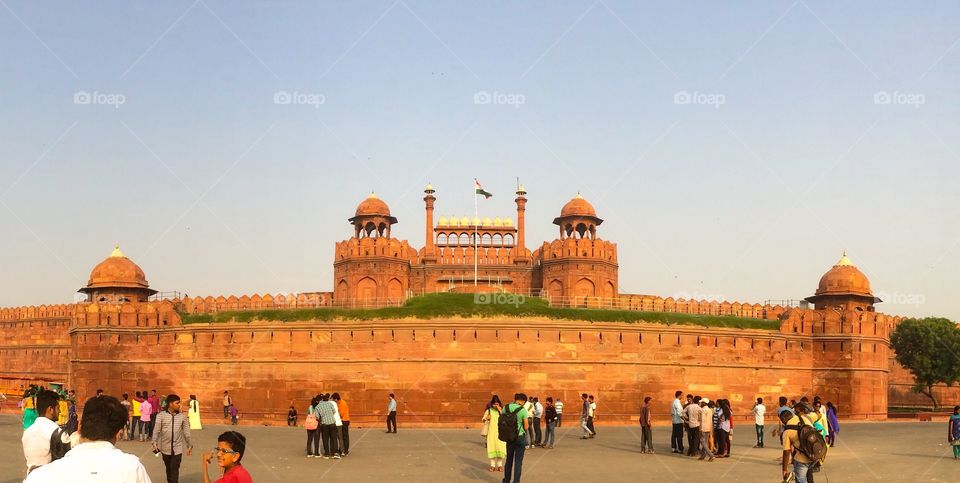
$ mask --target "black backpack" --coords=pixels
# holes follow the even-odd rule
[[[788,425],[784,426],[784,430],[796,430],[798,433],[799,444],[798,451],[814,462],[820,462],[824,460],[827,452],[827,446],[824,438],[820,431],[806,421],[802,416],[798,416],[800,423],[797,425]]]
[[[50,445],[51,461],[55,461],[61,458],[71,449],[70,440],[70,434],[61,428],[57,428],[52,434],[50,440]]]
[[[511,411],[502,412],[499,418],[498,425],[498,433],[499,440],[508,443],[515,443],[519,437],[519,426],[517,414],[524,407],[518,406],[514,411],[510,412]]]

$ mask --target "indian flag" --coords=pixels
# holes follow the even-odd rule
[[[475,193],[479,195],[483,195],[486,199],[491,198],[492,194],[484,190],[481,185],[477,179],[475,179]]]

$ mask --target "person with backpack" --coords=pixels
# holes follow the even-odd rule
[[[803,403],[794,406],[794,413],[781,407],[778,416],[784,428],[782,435],[783,443],[782,466],[782,476],[785,482],[793,473],[797,483],[814,483],[812,468],[825,458],[827,446],[822,434],[812,425],[823,417]],[[792,462],[793,466],[792,471],[788,466]]]
[[[124,428],[127,418],[126,410],[115,397],[108,396],[89,398],[83,406],[83,423],[78,432],[78,444],[62,458],[37,468],[24,481],[28,483],[91,481],[101,481],[115,483],[149,483],[151,480],[137,455],[124,453],[116,447],[118,435]]]
[[[527,432],[529,428],[529,415],[524,407],[528,397],[522,393],[517,393],[514,397],[514,402],[507,405],[500,417],[498,423],[498,436],[500,440],[506,443],[506,458],[503,483],[511,483],[511,471],[513,475],[513,483],[519,483],[521,479],[523,457],[527,444]]]
[[[319,398],[315,396],[311,400],[310,404],[306,411],[305,428],[307,431],[307,458],[312,458],[321,457],[319,450],[320,439],[319,434],[319,420],[320,416],[317,407],[319,402]]]
[[[59,396],[55,391],[43,390],[36,395],[36,408],[38,416],[32,425],[24,431],[21,439],[28,472],[28,474],[35,469],[59,458],[66,453],[58,443],[62,443],[62,435],[66,434],[56,424],[59,414]],[[59,454],[53,454],[55,448]]]

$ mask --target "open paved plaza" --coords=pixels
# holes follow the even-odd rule
[[[248,437],[249,446],[243,461],[256,481],[407,482],[440,481],[498,481],[502,474],[489,474],[479,430],[429,429],[404,429],[401,419],[399,434],[385,434],[381,427],[351,429],[351,455],[341,460],[305,459],[305,431],[301,428],[241,426],[237,428]],[[523,481],[538,482],[730,481],[735,482],[780,481],[776,458],[781,453],[771,437],[765,449],[753,449],[753,428],[743,425],[735,429],[732,456],[709,463],[669,453],[669,427],[654,427],[655,455],[639,454],[639,429],[630,427],[605,428],[600,424],[596,440],[581,441],[575,426],[559,428],[555,450],[535,449],[525,453]],[[894,423],[843,423],[837,446],[831,450],[824,471],[816,476],[818,482],[904,481],[960,482],[960,461],[954,461],[945,440],[945,423],[898,422]],[[24,468],[20,437],[20,420],[13,414],[0,415],[0,452],[9,456],[0,460],[0,483],[20,482]],[[127,452],[139,455],[154,482],[165,481],[161,460],[151,455],[148,443],[123,442],[119,447]],[[197,451],[214,447],[216,438],[227,426],[209,425],[193,435]],[[180,476],[183,483],[201,482],[199,451],[184,459]]]

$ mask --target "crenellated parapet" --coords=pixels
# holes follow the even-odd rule
[[[52,305],[26,306],[16,307],[8,307],[0,308],[0,321],[17,320],[43,319],[52,318],[72,317],[81,304],[54,304]]]
[[[174,300],[179,306],[180,311],[191,314],[214,313],[224,311],[243,310],[314,308],[332,306],[333,292],[302,292],[304,293],[274,294],[233,295],[225,296],[186,297],[181,300]]]
[[[146,302],[130,302],[117,304],[111,303],[94,303],[82,304],[82,309],[75,315],[73,327],[94,327],[105,326],[128,327],[157,327],[178,326],[182,323],[175,302],[171,300],[161,300]]]
[[[576,258],[601,260],[617,264],[617,244],[602,239],[576,238],[567,238],[565,239],[558,239],[551,242],[544,242],[542,246],[538,251],[540,256],[545,263],[551,260],[567,258]]]
[[[364,237],[359,239],[354,237],[335,244],[335,262],[352,258],[373,257],[388,257],[412,263],[417,262],[418,252],[405,240],[381,237]]]

